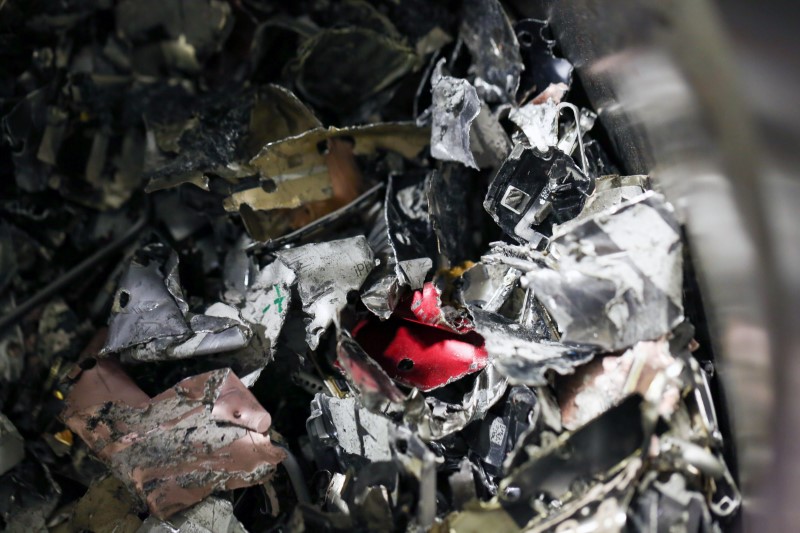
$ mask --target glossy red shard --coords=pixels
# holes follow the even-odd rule
[[[441,300],[441,293],[434,283],[426,282],[421,290],[414,291],[412,295],[399,303],[396,312],[396,317],[458,333],[465,333],[473,330],[474,326],[466,313],[460,312],[452,307],[443,306]]]
[[[389,376],[401,383],[418,388],[423,391],[435,389],[467,375],[478,371],[486,366],[488,356],[481,336],[473,332],[461,334],[411,321],[393,318],[383,322],[376,318],[372,318],[359,323],[353,330],[354,337],[369,355],[379,363]]]

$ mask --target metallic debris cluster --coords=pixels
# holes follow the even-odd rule
[[[724,411],[717,417],[717,387],[710,347],[701,345],[687,316],[702,316],[701,302],[687,289],[690,258],[677,214],[648,176],[624,176],[578,86],[545,21],[522,18],[496,0],[447,1],[84,0],[0,2],[0,105],[3,143],[0,168],[0,528],[7,531],[108,532],[380,531],[720,531],[733,522],[740,505]]]

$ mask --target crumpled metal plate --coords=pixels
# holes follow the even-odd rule
[[[363,235],[352,238],[306,245],[276,252],[278,259],[294,272],[297,280],[297,286],[304,310],[311,318],[306,325],[306,341],[312,350],[317,348],[320,338],[331,324],[339,311],[346,305],[348,293],[359,289],[375,266],[373,253]]]
[[[626,203],[571,225],[562,226],[552,239],[550,248],[552,260],[548,262],[549,268],[538,268],[526,274],[526,279],[561,330],[563,342],[582,343],[596,346],[606,351],[622,349],[644,340],[652,340],[664,335],[683,320],[681,239],[678,224],[671,209],[657,193],[647,193]]]
[[[120,281],[110,319],[108,340],[101,353],[106,354],[120,353],[123,358],[144,361],[175,359],[235,351],[247,347],[253,333],[234,308],[222,303],[217,303],[208,307],[204,314],[189,314],[178,276],[178,255],[163,244],[146,246],[132,262]]]
[[[471,125],[480,113],[481,105],[476,89],[466,80],[443,74],[445,58],[437,63],[431,78],[432,101],[431,114],[431,155],[439,160],[459,162],[469,167],[477,169],[478,167],[471,149],[470,136]]]
[[[198,502],[216,490],[229,490],[262,482],[270,477],[286,453],[271,443],[269,433],[271,417],[230,370],[219,370],[187,378],[152,399],[140,389],[112,359],[85,359],[84,368],[76,368],[72,378],[75,382],[67,398],[67,407],[62,416],[69,428],[84,440],[115,474],[142,497],[153,514],[163,519]]]

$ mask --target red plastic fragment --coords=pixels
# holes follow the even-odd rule
[[[480,370],[487,365],[488,355],[484,347],[484,339],[475,332],[461,334],[407,320],[398,319],[393,317],[386,321],[373,318],[360,322],[353,330],[354,337],[369,355],[378,362],[390,377],[402,383],[427,391],[447,384],[455,380]]]
[[[431,282],[426,282],[421,290],[414,291],[410,298],[406,298],[398,304],[395,315],[400,318],[458,333],[465,333],[473,330],[474,326],[465,314],[460,314],[452,308],[443,308],[441,301],[441,291]]]

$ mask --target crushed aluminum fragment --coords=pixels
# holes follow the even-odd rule
[[[559,111],[556,104],[552,99],[548,99],[544,104],[529,103],[524,106],[512,110],[509,115],[509,119],[517,125],[523,132],[531,145],[543,153],[558,144],[558,125]]]
[[[158,340],[171,344],[186,339],[191,334],[191,330],[185,318],[188,306],[184,300],[177,277],[178,257],[173,251],[167,251],[163,245],[143,248],[141,259],[134,258],[120,281],[116,295],[109,326],[109,336],[102,353],[115,353],[134,346]]]
[[[468,170],[453,164],[448,164],[437,170],[431,171],[427,178],[427,188],[426,192],[430,224],[436,237],[438,254],[443,255],[449,266],[454,266],[470,259],[475,254],[471,228],[473,222],[466,207],[471,199],[472,178]]]
[[[389,243],[393,256],[398,283],[406,285],[415,290],[421,288],[434,264],[433,259],[436,249],[436,238],[429,211],[427,192],[429,182],[432,176],[425,174],[405,176],[391,176],[387,188],[384,214]]]
[[[475,85],[482,99],[490,103],[509,102],[514,100],[520,81],[520,75],[523,69],[519,43],[506,13],[498,0],[466,0],[463,4],[463,16],[461,30],[461,35],[473,58],[473,62],[469,72],[475,76]]]
[[[500,121],[501,115],[500,110],[493,113],[488,106],[481,106],[479,114],[473,121],[470,131],[470,149],[478,167],[482,169],[489,168],[493,169],[499,167],[512,148],[512,144]]]
[[[223,275],[226,291],[224,296],[225,300],[234,303],[241,301],[255,277],[257,270],[257,266],[253,258],[247,254],[246,250],[253,241],[247,235],[243,233],[237,241],[233,248],[226,253],[223,268]]]
[[[477,170],[478,166],[470,147],[470,129],[473,122],[479,115],[481,106],[477,91],[468,81],[443,74],[445,59],[441,59],[436,66],[431,78],[432,98],[431,155],[438,160],[458,162]]]
[[[419,488],[416,518],[416,526],[422,530],[428,530],[434,523],[436,516],[436,487],[437,459],[435,455],[422,441],[417,435],[407,428],[395,426],[390,426],[389,431],[392,447],[399,463],[418,480]]]
[[[323,453],[327,449],[332,449],[339,461],[348,464],[354,460],[358,464],[364,464],[364,460],[371,462],[391,460],[389,445],[389,429],[392,423],[388,418],[371,412],[358,404],[354,397],[340,399],[317,394],[312,402],[311,415],[306,423],[312,443],[318,453]]]
[[[444,386],[470,374],[476,373],[486,366],[487,357],[482,338],[474,332],[458,333],[408,320],[402,320],[394,317],[385,322],[381,322],[374,316],[352,328],[355,338],[392,379],[404,385],[416,387],[425,392]]]
[[[348,293],[359,289],[375,266],[373,253],[363,235],[351,238],[321,243],[315,243],[276,252],[277,258],[295,273],[299,295],[303,304],[303,310],[312,317],[306,325],[306,341],[312,350],[318,347],[321,336],[332,323],[338,312],[346,305]]]
[[[277,341],[289,311],[292,296],[291,289],[295,282],[296,276],[294,272],[280,261],[273,261],[258,272],[255,276],[250,287],[245,294],[241,309],[241,315],[244,320],[251,325],[255,335],[262,339],[264,346],[268,348],[271,357],[275,357]]]
[[[625,348],[639,341],[655,339],[665,334],[683,320],[681,252],[680,232],[671,207],[656,193],[647,193],[630,201],[559,230],[553,237],[550,248],[552,259],[546,268],[538,268],[527,273],[524,279],[554,318],[562,334],[562,342],[588,344],[609,351]]]
[[[666,371],[672,365],[682,365],[669,353],[669,345],[665,340],[639,342],[621,355],[607,355],[596,358],[580,368],[572,375],[564,378],[563,385],[559,387],[559,402],[562,407],[562,419],[564,427],[570,430],[574,430],[611,407],[627,394],[635,392],[645,395],[658,373]],[[667,419],[672,414],[680,397],[678,388],[670,384],[664,392],[658,405],[659,414]]]
[[[524,508],[524,503],[541,496],[561,500],[562,505],[583,497],[587,489],[591,490],[591,484],[580,485],[580,480],[589,481],[626,463],[642,450],[654,429],[646,423],[642,415],[643,401],[639,394],[629,397],[579,429],[571,433],[565,433],[549,445],[534,452],[527,461],[510,472],[503,480],[499,494],[499,500],[519,509],[517,517],[534,518],[537,513],[530,507]],[[637,471],[641,468],[641,462],[636,457]]]
[[[135,533],[247,533],[244,527],[236,518],[233,513],[233,505],[227,500],[212,496],[205,499],[201,502],[173,516],[167,520],[161,520],[153,516],[147,517]]]
[[[461,399],[460,403],[449,403],[430,396],[425,397],[414,389],[409,395],[403,417],[404,421],[412,427],[420,438],[426,441],[438,440],[461,430],[471,422],[482,418],[489,409],[498,402],[506,391],[507,379],[494,369],[490,362],[477,376],[471,388]]]
[[[577,366],[587,362],[594,356],[594,350],[585,346],[568,346],[559,342],[543,340],[533,331],[523,327],[518,323],[495,314],[484,311],[475,307],[471,311],[475,321],[476,330],[485,340],[485,346],[491,360],[499,372],[508,378],[510,384],[543,385],[547,383],[547,371],[552,370],[560,374],[571,374]]]

